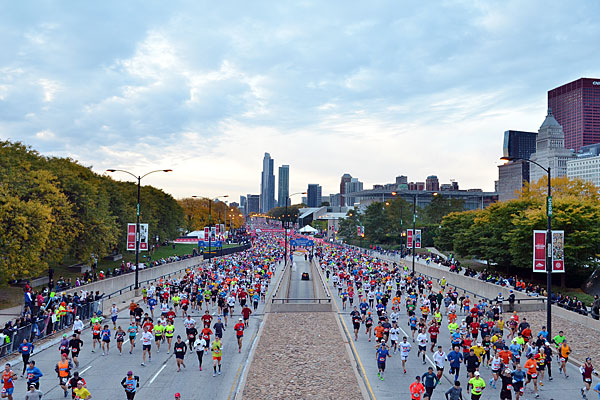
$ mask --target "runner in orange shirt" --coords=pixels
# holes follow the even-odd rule
[[[425,388],[423,384],[421,382],[421,378],[420,376],[416,376],[416,381],[412,383],[409,387],[409,390],[411,394],[411,399],[414,400],[419,400],[421,399],[421,395],[425,392]]]
[[[527,371],[527,378],[526,382],[524,386],[525,387],[533,380],[535,397],[539,397],[538,391],[537,378],[537,363],[534,358],[534,354],[530,354],[527,360],[523,366]]]
[[[376,342],[380,342],[383,341],[384,332],[384,328],[381,321],[379,321],[377,326],[374,329],[375,336],[376,338]]]

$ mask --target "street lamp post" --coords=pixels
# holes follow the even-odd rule
[[[415,258],[416,226],[416,208],[417,194],[415,193],[413,197],[413,221],[412,242],[412,274],[414,277],[415,271]]]
[[[170,169],[157,170],[151,171],[141,176],[137,176],[129,171],[117,169],[107,169],[106,172],[122,172],[130,175],[137,179],[137,195],[136,218],[136,242],[135,251],[136,259],[135,266],[136,264],[135,275],[135,284],[134,289],[137,290],[139,289],[139,258],[140,236],[140,208],[141,186],[141,180],[148,175],[157,172],[172,172],[172,170]]]
[[[552,228],[551,224],[552,210],[551,181],[551,167],[546,168],[534,161],[529,159],[516,157],[502,157],[501,160],[512,161],[516,161],[520,160],[535,164],[547,173],[547,200],[546,204],[547,218],[546,247],[546,261],[547,295],[546,313],[548,337],[551,337],[551,323],[552,317],[551,313],[552,293],[552,239]]]
[[[291,194],[286,198],[285,205],[285,211],[284,216],[282,220],[282,224],[284,229],[284,253],[285,261],[284,268],[288,261],[287,248],[288,248],[287,243],[287,227],[288,225],[286,219],[288,216],[288,201],[289,203],[291,197],[295,195],[301,194],[303,195],[308,193],[306,192],[298,192]]]

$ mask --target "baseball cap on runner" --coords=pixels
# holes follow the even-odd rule
[[[241,321],[244,319],[241,317],[238,319]]]
[[[480,376],[480,373],[477,371],[475,371],[474,375],[476,376]]]

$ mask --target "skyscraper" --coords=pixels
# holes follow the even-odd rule
[[[426,190],[429,191],[438,191],[440,190],[438,177],[434,175],[433,175],[426,177]]]
[[[548,107],[551,108],[554,115],[559,124],[563,127],[565,139],[564,140],[566,149],[571,149],[578,151],[581,146],[600,143],[600,79],[582,78],[553,89],[548,92]]]
[[[342,176],[340,184],[341,204],[341,206],[345,206],[346,202],[345,200],[346,188],[346,184],[351,181],[352,178],[350,174],[346,173]]]
[[[246,199],[246,215],[250,214],[251,213],[259,213],[260,211],[260,195],[247,194]]]
[[[260,210],[262,213],[266,213],[270,210],[275,206],[275,187],[274,164],[274,160],[271,158],[269,153],[265,153],[263,160],[263,168],[261,178]]]
[[[307,206],[310,207],[320,207],[322,202],[322,188],[320,185],[316,184],[309,184],[307,190]]]
[[[528,162],[521,160],[514,160],[498,166],[499,178],[497,182],[498,201],[504,201],[516,198],[516,194],[518,190],[522,189],[524,183],[530,181],[530,166]],[[536,149],[537,132],[530,132],[509,130],[504,132],[503,151],[504,157],[511,157],[528,159],[535,153]]]
[[[358,181],[358,178],[351,178],[349,182],[346,182],[345,189],[345,196],[346,200],[345,204],[350,207],[353,206],[356,201],[355,197],[350,195],[353,193],[359,192],[363,190],[363,182]]]
[[[536,150],[536,144],[537,132],[530,132],[510,130],[504,132],[503,153],[503,157],[520,158],[528,159]]]
[[[287,201],[289,197],[289,165],[283,165],[279,167],[278,178],[278,207],[285,207]]]
[[[551,168],[551,177],[559,177],[567,175],[567,161],[575,157],[572,151],[564,147],[565,135],[561,126],[554,117],[550,108],[546,117],[538,132],[536,143],[536,152],[531,155],[530,159],[547,168]],[[546,174],[543,170],[534,164],[530,165],[530,180],[532,183],[537,181]]]

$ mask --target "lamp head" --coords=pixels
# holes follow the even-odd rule
[[[172,172],[172,169],[164,169],[163,172]]]
[[[117,170],[113,169],[108,169],[105,171],[110,172],[114,172]]]

